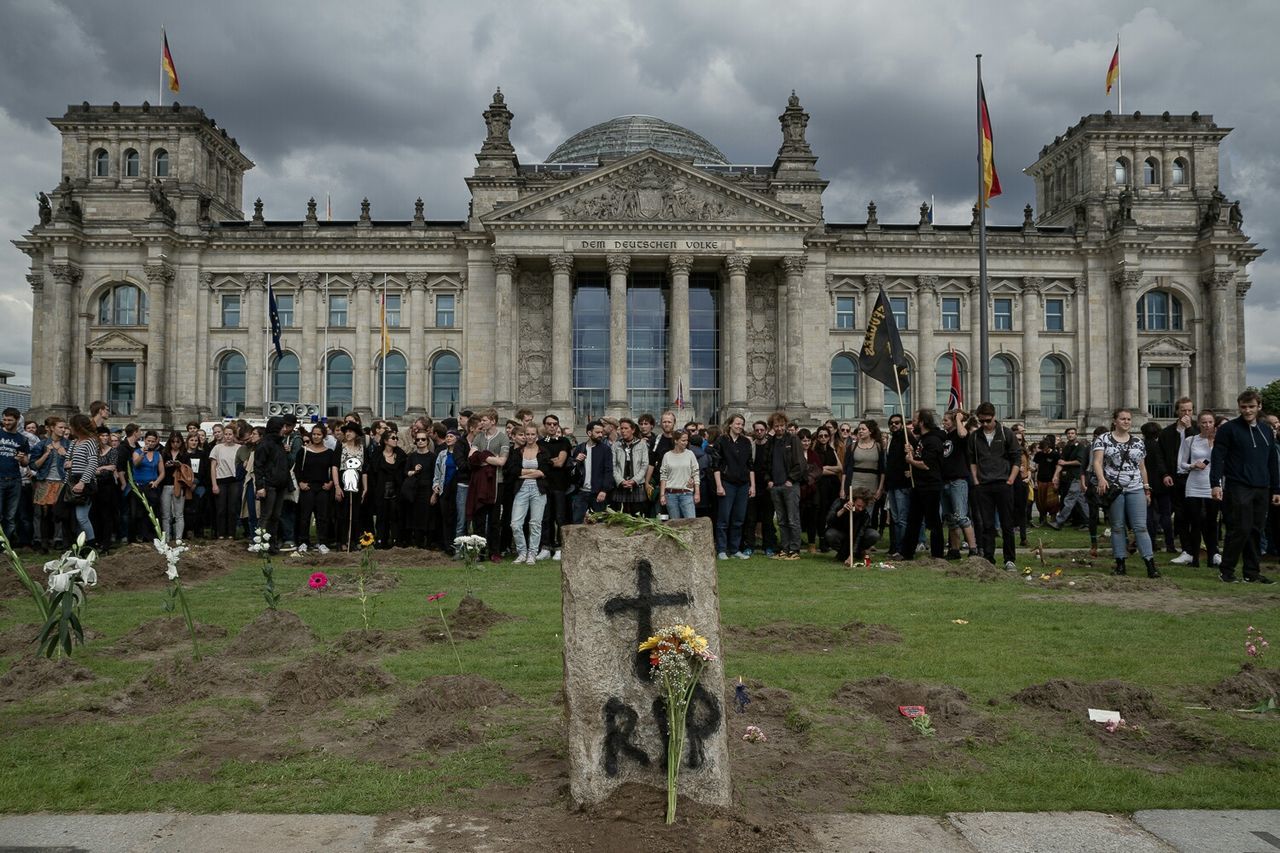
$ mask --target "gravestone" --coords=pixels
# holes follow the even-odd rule
[[[688,542],[689,551],[667,539],[644,531],[628,535],[625,529],[598,524],[566,526],[563,532],[562,597],[564,632],[564,691],[567,705],[571,794],[578,803],[598,803],[624,782],[638,782],[666,789],[665,707],[660,686],[651,679],[648,653],[637,652],[638,645],[660,627],[685,623],[706,638],[717,657],[722,654],[714,539],[710,519],[702,518],[670,522]],[[687,717],[685,752],[679,778],[680,794],[705,803],[726,806],[731,804],[727,724],[723,700],[725,685],[720,657],[704,666]]]

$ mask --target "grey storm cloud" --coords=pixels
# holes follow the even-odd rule
[[[523,162],[537,162],[569,134],[617,115],[647,112],[688,127],[710,139],[735,162],[771,164],[780,141],[777,119],[793,87],[811,116],[808,135],[830,187],[826,199],[828,221],[861,221],[873,197],[883,221],[915,221],[920,203],[934,197],[940,221],[967,222],[975,191],[974,53],[982,52],[1004,195],[993,203],[992,222],[1017,223],[1035,192],[1021,170],[1082,115],[1116,107],[1102,87],[1117,31],[1121,34],[1126,111],[1211,113],[1219,124],[1236,128],[1226,147],[1231,165],[1222,190],[1243,203],[1247,231],[1263,248],[1280,249],[1280,159],[1272,151],[1280,129],[1280,81],[1272,41],[1280,23],[1280,5],[1267,0],[1214,4],[1191,0],[1146,4],[1116,0],[1080,0],[1072,4],[997,2],[727,2],[367,3],[228,0],[218,4],[12,0],[0,7],[0,138],[13,173],[0,187],[0,225],[13,240],[35,222],[34,194],[58,183],[57,136],[45,121],[72,103],[155,102],[159,84],[159,26],[165,24],[184,90],[177,99],[201,107],[232,135],[258,166],[246,178],[246,205],[261,195],[269,217],[299,217],[309,196],[332,195],[335,217],[352,217],[367,195],[375,217],[406,218],[421,195],[432,219],[461,219],[468,209],[465,183],[484,132],[480,114],[499,85],[516,117],[511,135]],[[1280,320],[1280,261],[1266,256],[1251,268],[1249,379],[1259,383],[1280,375],[1280,344],[1270,332]],[[30,302],[25,258],[11,246],[0,257],[0,364],[26,376],[30,361]]]

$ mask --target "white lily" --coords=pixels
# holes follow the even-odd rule
[[[80,569],[80,577],[82,582],[87,586],[96,586],[97,582],[97,577],[96,570],[91,566]]]
[[[166,570],[167,578],[172,581],[178,579],[179,576],[176,562],[169,562]]]
[[[86,533],[82,530],[76,541],[76,545],[77,549],[83,548],[86,543]]]
[[[49,592],[54,593],[65,592],[71,588],[74,575],[71,573],[58,573],[52,575],[49,579]]]

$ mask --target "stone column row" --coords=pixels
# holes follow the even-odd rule
[[[495,359],[494,387],[495,407],[512,407],[514,370],[513,353],[512,297],[514,277],[517,265],[516,256],[509,254],[494,255],[495,279]]]
[[[1122,405],[1131,408],[1137,407],[1140,381],[1139,372],[1137,314],[1138,291],[1142,275],[1141,270],[1128,269],[1118,272],[1115,279],[1120,291],[1121,356],[1122,396]],[[1137,411],[1144,411],[1139,407]]]
[[[1039,337],[1042,320],[1042,290],[1044,281],[1043,277],[1027,277],[1024,281],[1023,295],[1022,350],[1021,358],[1022,364],[1023,419],[1038,419],[1041,413],[1038,353]]]
[[[629,410],[627,390],[627,360],[628,338],[627,307],[627,284],[631,259],[628,255],[609,254],[606,259],[610,283],[610,380],[608,409],[613,412],[625,412]]]

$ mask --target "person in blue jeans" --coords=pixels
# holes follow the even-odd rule
[[[1147,510],[1151,500],[1151,490],[1144,461],[1147,453],[1143,439],[1130,434],[1132,415],[1128,409],[1121,408],[1112,413],[1112,431],[1104,433],[1094,442],[1092,450],[1092,466],[1098,482],[1097,490],[1101,501],[1111,503],[1107,512],[1112,528],[1112,546],[1115,562],[1114,575],[1126,575],[1125,559],[1128,553],[1127,527],[1134,531],[1138,549],[1151,579],[1161,577],[1155,565],[1152,541],[1147,528]]]
[[[28,464],[29,441],[27,434],[18,429],[22,413],[14,407],[4,408],[0,422],[0,518],[5,536],[16,545],[16,524],[22,492],[21,468]]]
[[[695,507],[700,497],[700,470],[697,457],[689,448],[689,434],[685,431],[674,432],[672,449],[663,454],[659,480],[659,502],[671,519],[695,517]]]
[[[743,528],[747,518],[749,501],[755,497],[755,474],[753,468],[753,443],[745,434],[745,420],[741,414],[731,414],[713,448],[712,473],[718,500],[715,533],[718,556],[746,559],[750,556],[742,548]]]

